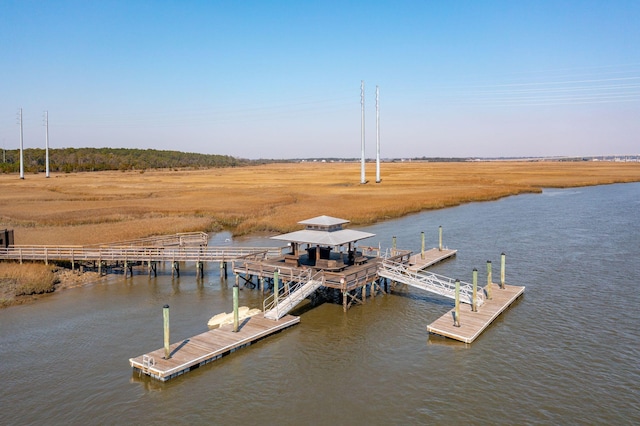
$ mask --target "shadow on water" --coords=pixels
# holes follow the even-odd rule
[[[412,292],[407,290],[394,290],[390,289],[389,293],[390,295],[417,301],[422,301],[431,304],[439,306],[444,306],[453,307],[454,303],[452,299],[448,299],[440,298],[436,296],[430,296],[429,294],[423,293]]]

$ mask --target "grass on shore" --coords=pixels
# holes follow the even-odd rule
[[[436,209],[477,201],[486,201],[517,194],[541,192],[544,187],[569,187],[640,181],[640,164],[604,162],[550,162],[382,163],[382,183],[375,183],[375,164],[367,163],[368,184],[360,185],[360,169],[358,163],[307,163],[266,165],[237,168],[184,171],[108,172],[57,174],[48,179],[41,175],[26,176],[23,181],[15,175],[0,175],[0,229],[14,229],[15,244],[84,244],[103,243],[177,232],[229,230],[237,235],[265,232],[275,234],[299,229],[298,221],[324,214],[348,219],[357,227],[430,209]]]
[[[52,292],[57,281],[56,277],[51,266],[37,263],[20,264],[7,262],[0,262],[0,307],[8,306],[15,303],[16,299],[22,296],[29,296]]]

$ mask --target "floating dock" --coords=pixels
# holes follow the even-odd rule
[[[499,284],[493,283],[491,289],[491,299],[487,299],[483,305],[479,307],[477,312],[473,312],[470,305],[460,305],[460,326],[454,326],[454,308],[435,321],[431,324],[427,326],[427,332],[456,340],[466,343],[471,343],[504,311],[519,297],[525,292],[525,286],[515,286],[505,284],[505,288],[501,289]]]
[[[432,248],[432,249],[427,250],[423,253],[418,253],[411,256],[408,263],[409,265],[408,270],[415,272],[421,270],[440,262],[448,258],[456,255],[457,250]]]
[[[233,324],[228,324],[170,345],[170,359],[164,359],[164,348],[151,352],[129,360],[134,370],[163,382],[179,376],[222,357],[287,328],[299,323],[300,317],[288,315],[276,321],[264,318],[263,313],[241,320],[238,332],[233,332]]]

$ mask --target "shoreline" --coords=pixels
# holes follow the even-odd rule
[[[528,193],[539,193],[548,188],[563,189],[624,183],[640,182],[640,163],[564,162],[480,162],[476,163],[383,163],[382,183],[359,184],[359,168],[349,163],[286,163],[237,168],[184,171],[148,171],[143,174],[115,172],[92,172],[52,175],[53,179],[43,179],[35,175],[21,181],[14,176],[0,175],[0,229],[13,229],[15,245],[88,245],[194,231],[211,233],[228,232],[238,238],[290,232],[299,228],[298,221],[323,214],[349,219],[352,227],[368,226],[422,212]],[[105,278],[72,272],[59,267],[53,292],[97,282]],[[37,299],[42,295],[20,296],[21,302]],[[373,164],[367,164],[370,177]]]
[[[75,271],[62,267],[57,267],[53,272],[55,277],[55,281],[50,290],[32,294],[15,296],[12,292],[11,283],[9,279],[0,279],[0,299],[3,303],[0,303],[0,309],[32,303],[57,292],[60,292],[69,289],[91,285],[106,280],[107,276],[101,276],[96,272],[81,272]],[[29,264],[23,264],[22,268],[29,268]]]
[[[358,167],[348,163],[287,163],[237,168],[184,171],[148,171],[143,174],[116,172],[92,172],[52,175],[51,180],[32,175],[21,181],[14,176],[0,175],[0,228],[14,229],[15,245],[88,245],[193,231],[215,232],[230,231],[235,237],[263,232],[284,233],[298,229],[297,221],[323,214],[349,219],[352,226],[364,226],[425,211],[455,206],[471,202],[490,201],[513,195],[541,192],[545,188],[565,188],[640,181],[640,163],[565,162],[476,162],[470,163],[382,163],[382,182],[361,184]],[[372,164],[368,164],[370,177]]]

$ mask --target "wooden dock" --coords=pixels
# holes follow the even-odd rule
[[[164,359],[164,348],[130,359],[130,364],[134,370],[163,382],[179,376],[222,357],[280,331],[299,323],[299,317],[288,315],[276,321],[264,318],[263,313],[241,320],[238,332],[233,332],[233,324],[228,324],[170,345],[170,359]]]
[[[423,255],[422,253],[418,253],[411,256],[409,260],[409,270],[415,272],[424,269],[448,258],[456,255],[457,250],[449,249],[445,249],[431,248],[433,249],[426,250]]]
[[[449,311],[431,324],[427,326],[427,332],[456,340],[466,343],[471,343],[504,311],[520,296],[525,292],[525,286],[514,286],[505,284],[505,288],[501,289],[499,285],[494,283],[491,288],[491,299],[486,300],[484,304],[479,308],[477,312],[473,312],[470,305],[462,304],[460,307],[460,327],[454,326],[454,309]]]

